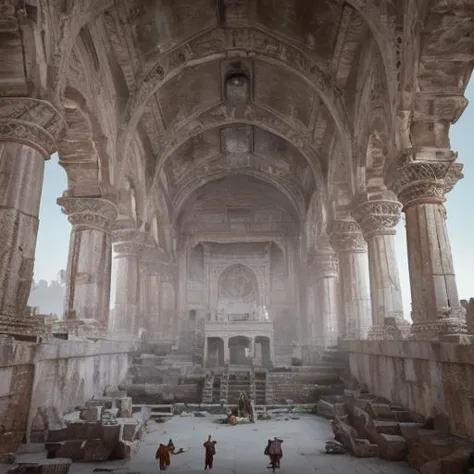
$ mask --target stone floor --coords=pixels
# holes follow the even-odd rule
[[[276,436],[284,439],[283,448],[284,455],[279,473],[350,474],[402,474],[415,473],[405,464],[391,463],[376,459],[358,459],[343,455],[328,455],[323,452],[325,441],[332,439],[332,432],[328,421],[309,415],[303,415],[299,420],[261,421],[254,424],[249,424],[233,426],[217,424],[215,417],[198,418],[192,417],[175,417],[163,424],[149,422],[148,432],[140,443],[139,451],[130,462],[109,462],[98,465],[86,464],[73,464],[70,474],[91,474],[95,468],[113,470],[113,474],[127,474],[134,473],[147,474],[160,472],[154,457],[159,441],[167,442],[171,436],[177,448],[183,447],[187,452],[171,458],[170,473],[197,473],[203,471],[204,451],[202,445],[210,433],[217,441],[213,472],[220,474],[267,474],[272,471],[266,469],[267,459],[263,454],[267,439]]]

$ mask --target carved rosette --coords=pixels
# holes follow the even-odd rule
[[[364,235],[366,240],[376,235],[393,235],[396,233],[395,228],[399,221],[403,205],[399,201],[385,200],[377,200],[375,201],[368,201],[356,207],[351,213],[352,217],[357,221]]]
[[[340,220],[332,221],[329,231],[330,237],[330,241],[334,249],[339,253],[362,253],[367,251],[367,245],[359,225],[356,222]]]
[[[78,230],[83,229],[93,229],[105,232],[110,232],[113,224],[117,216],[117,208],[111,201],[100,198],[61,197],[57,199],[57,204],[62,207],[62,212],[68,216],[68,220],[72,224],[74,229]]]
[[[21,97],[15,98],[0,98],[0,141],[7,142],[21,143],[31,147],[39,151],[45,159],[49,158],[57,149],[56,140],[64,125],[64,121],[59,113],[49,102],[37,99],[25,98]]]
[[[392,179],[389,185],[405,208],[414,204],[421,203],[431,203],[442,204],[445,199],[445,194],[451,191],[456,183],[463,178],[462,170],[464,165],[454,162],[456,155],[451,150],[439,151],[442,156],[439,159],[436,153],[429,159],[416,159],[416,157],[411,155],[406,155],[396,170],[392,172]]]

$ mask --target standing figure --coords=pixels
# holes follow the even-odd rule
[[[268,454],[270,458],[270,465],[267,467],[271,467],[273,472],[275,472],[276,468],[280,468],[280,461],[283,456],[281,444],[283,443],[283,441],[274,436],[274,440],[270,440],[265,451],[266,453],[268,448]]]
[[[155,458],[159,460],[160,470],[166,470],[170,465],[170,454],[180,454],[185,451],[181,448],[176,452],[176,450],[172,439],[170,439],[167,445],[160,443],[160,444],[156,453]]]
[[[156,453],[155,458],[159,460],[159,464],[160,470],[166,470],[170,464],[170,449],[167,445],[160,443],[160,444]]]
[[[210,469],[212,469],[213,465],[213,458],[216,453],[215,444],[216,446],[216,441],[212,439],[211,435],[209,435],[208,439],[203,445],[205,449],[205,470]]]

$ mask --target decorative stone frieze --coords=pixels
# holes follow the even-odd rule
[[[70,223],[77,229],[96,229],[105,232],[111,231],[118,212],[116,207],[111,201],[100,198],[88,198],[62,197],[57,199],[57,203],[62,207],[62,212],[67,215]]]
[[[43,100],[20,97],[12,97],[10,98],[0,98],[0,141],[19,143],[26,145],[40,152],[42,156],[46,159],[57,150],[56,140],[63,127],[64,123],[62,118],[58,111],[48,102]]]
[[[371,238],[374,235],[395,235],[395,228],[399,221],[403,205],[399,202],[394,200],[376,200],[374,201],[367,201],[361,204],[357,205],[351,213],[352,217],[357,221],[363,233],[366,240]]]

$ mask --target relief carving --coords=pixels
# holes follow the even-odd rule
[[[62,197],[57,199],[57,204],[62,207],[62,212],[67,215],[70,223],[76,228],[82,228],[95,229],[110,233],[112,229],[112,225],[116,218],[118,212],[116,206],[109,200],[98,198],[86,198]]]
[[[62,118],[57,110],[48,102],[42,100],[26,98],[0,98],[0,140],[18,143],[23,143],[36,149],[46,158],[53,154],[57,149],[56,140],[63,127],[64,123]]]
[[[351,213],[352,217],[357,221],[361,228],[365,238],[368,239],[375,235],[393,235],[396,233],[395,228],[399,221],[403,205],[399,201],[381,200],[364,202],[357,206]]]
[[[335,220],[331,224],[329,229],[330,241],[334,249],[338,252],[353,252],[355,253],[367,251],[367,246],[361,230],[358,224],[355,222],[339,220]]]

